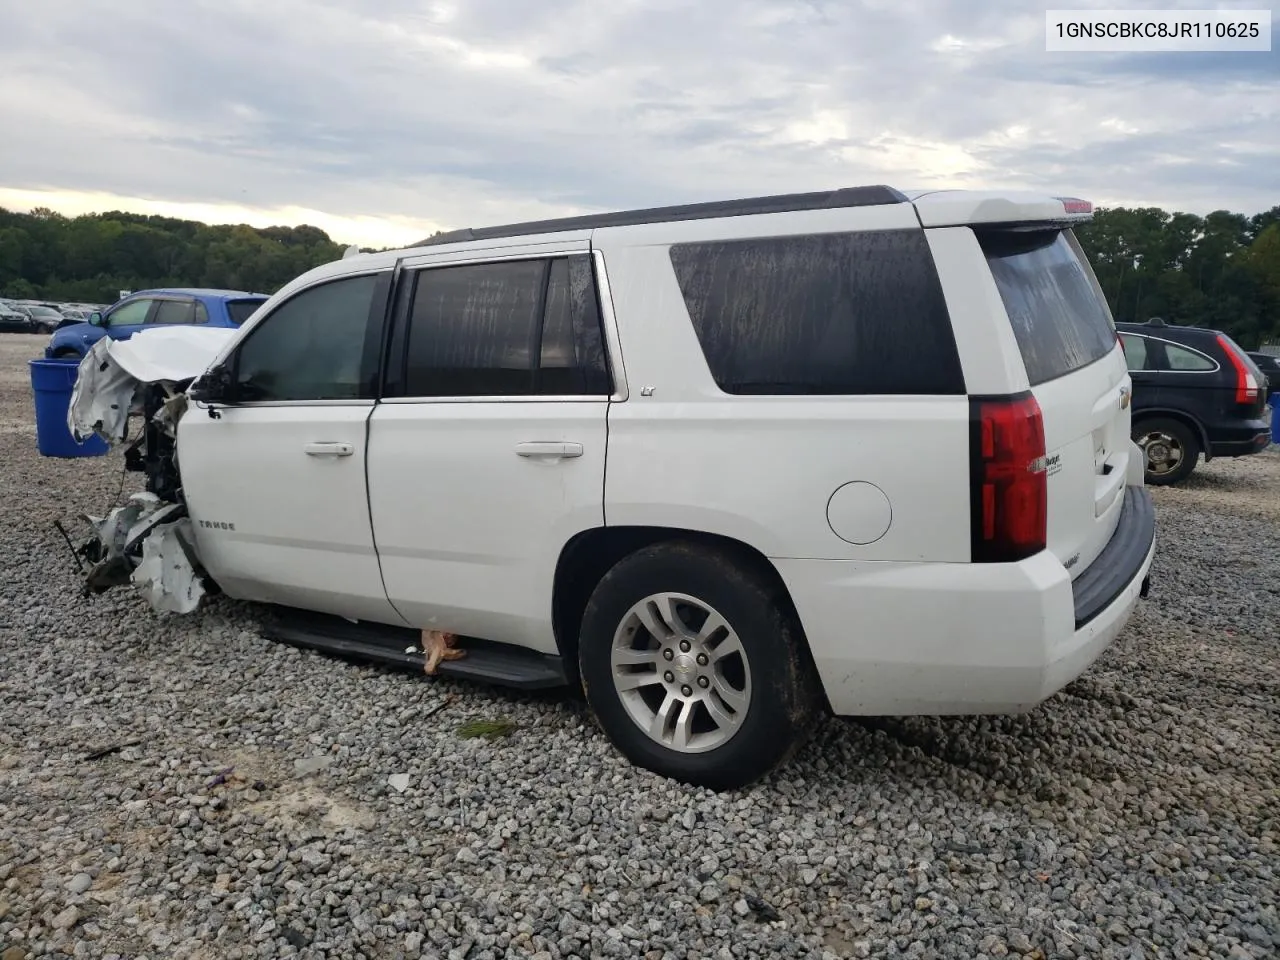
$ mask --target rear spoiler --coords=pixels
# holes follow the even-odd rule
[[[955,190],[951,191],[931,191],[908,194],[923,227],[973,226],[1021,228],[1067,227],[1090,221],[1095,213],[1091,201],[1073,197],[1062,197],[1031,193],[990,192]]]

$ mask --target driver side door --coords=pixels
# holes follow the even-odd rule
[[[384,590],[370,519],[366,475],[366,426],[375,405],[381,336],[391,272],[387,270],[332,278],[299,290],[278,304],[242,337],[223,364],[231,379],[226,403],[194,402],[181,421],[177,442],[178,462],[201,562],[229,596],[385,623],[404,624]]]

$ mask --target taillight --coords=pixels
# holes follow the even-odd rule
[[[1013,396],[994,398],[971,397],[971,484],[972,562],[1015,562],[1045,550],[1047,539],[1047,466],[1042,411],[1030,391]]]
[[[1236,393],[1235,398],[1237,404],[1250,405],[1256,403],[1260,395],[1260,387],[1256,379],[1245,363],[1245,359],[1233,342],[1219,333],[1217,339],[1219,344],[1230,360],[1236,372]]]

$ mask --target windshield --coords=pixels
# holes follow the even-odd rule
[[[36,306],[31,308],[32,315],[62,320],[64,316],[52,308],[41,306]]]

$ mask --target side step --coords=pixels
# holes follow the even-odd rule
[[[420,649],[421,633],[414,629],[363,621],[354,623],[341,617],[284,607],[271,607],[262,624],[265,636],[282,643],[421,672],[425,664],[425,655],[420,652],[407,653],[408,648]],[[523,690],[550,689],[569,685],[561,657],[476,638],[460,637],[457,646],[468,651],[460,660],[441,661],[436,675],[483,682]]]

